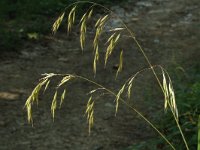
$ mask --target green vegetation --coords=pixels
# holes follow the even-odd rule
[[[182,80],[186,80],[186,77],[182,77],[182,79],[176,80],[176,93],[177,103],[179,110],[179,120],[182,128],[184,132],[190,148],[192,149],[196,149],[197,147],[198,128],[198,119],[200,112],[200,100],[199,102],[200,94],[200,70],[190,70],[190,74],[192,74],[196,76],[187,77],[189,78],[187,82],[183,82]],[[180,150],[184,149],[183,144],[180,144],[180,137],[175,124],[170,120],[172,119],[169,114],[168,114],[164,120],[163,121],[162,126],[163,130],[169,134],[169,138],[174,139],[174,144],[175,142],[178,147],[176,148]]]
[[[49,28],[51,24],[51,21],[56,12],[63,8],[64,3],[63,5],[60,1],[52,1],[54,0],[48,1],[41,1],[37,0],[33,1],[19,0],[20,1],[13,0],[11,1],[4,0],[0,1],[0,19],[1,17],[0,24],[0,47],[1,45],[3,51],[17,51],[21,46],[24,40],[28,40],[29,39],[28,34],[34,33],[41,34],[47,33],[49,32]]]
[[[68,5],[75,1],[76,0],[10,0],[12,1],[5,0],[1,0],[0,3],[0,46],[2,51],[6,51],[6,52],[10,51],[14,52],[20,50],[21,46],[22,46],[24,41],[29,40],[36,39],[37,41],[37,39],[42,36],[39,35],[48,34],[52,32],[50,31],[52,23],[57,15]],[[107,4],[111,4],[112,1],[106,1],[106,3],[102,0],[97,0],[97,2]],[[29,36],[31,35],[37,35],[36,38],[34,37],[36,36]],[[78,7],[82,7],[81,5]]]
[[[198,142],[198,125],[199,121],[198,120],[200,112],[200,100],[199,102],[200,94],[200,70],[191,73],[197,75],[193,77],[190,77],[189,81],[182,82],[182,80],[186,80],[186,76],[175,80],[176,84],[175,88],[176,90],[176,101],[178,106],[179,114],[179,121],[185,136],[190,149],[195,150],[196,150],[199,143]],[[185,149],[185,147],[180,135],[179,131],[170,113],[168,112],[161,121],[161,124],[159,124],[159,128],[163,131],[162,132],[166,134],[169,141],[173,141],[173,144],[177,146],[176,147],[177,150],[181,150]],[[152,149],[156,150],[159,146],[163,149],[169,149],[163,141],[158,138],[157,139],[153,139],[145,142],[139,143],[136,144],[131,147],[130,146],[130,150]],[[160,120],[159,116],[156,120]]]

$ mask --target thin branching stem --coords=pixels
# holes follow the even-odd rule
[[[161,136],[170,146],[173,150],[177,150],[175,148],[169,140],[157,129],[153,123],[150,122],[152,121],[150,121],[139,111],[134,107],[129,105],[125,100],[120,97],[119,100],[129,108],[135,112],[145,121]],[[72,76],[79,79],[84,80],[92,84],[97,86],[102,89],[103,89],[107,92],[114,96],[115,97],[117,97],[117,94],[113,92],[113,91],[98,83],[94,81],[89,79],[82,76],[77,75],[65,74],[57,74],[55,75],[62,76]],[[135,75],[137,75],[142,72],[146,70],[146,69],[150,69],[151,68],[146,68],[142,70],[137,72]],[[153,66],[151,67],[155,67],[157,66]]]
[[[170,103],[168,101],[168,104],[172,113],[176,123],[181,135],[184,142],[187,150],[189,150],[189,146],[188,145],[185,137],[181,127],[179,123],[179,121],[177,117],[176,118],[176,114],[171,110],[173,109]],[[170,82],[172,83],[171,79],[167,71],[161,66],[158,66],[162,69],[161,70],[165,71],[165,72],[167,75]]]
[[[99,4],[92,2],[85,1],[81,1],[81,3],[88,3],[99,6],[103,8],[109,12],[110,12],[119,18],[124,27],[126,28],[130,35],[133,40],[134,40],[140,51],[143,55],[145,59],[150,67],[159,85],[163,93],[164,93],[164,90],[162,85],[159,79],[157,74],[156,73],[154,68],[145,52],[141,45],[139,43],[134,34],[128,27],[121,18],[112,11],[106,7],[100,4]],[[170,109],[172,112],[174,118],[176,122],[178,128],[180,132],[185,145],[187,150],[189,150],[189,148],[187,142],[180,126],[179,122],[176,117],[172,110],[173,109]]]
[[[113,11],[102,5],[94,2],[88,1],[79,1],[72,3],[72,4],[65,8],[65,10],[72,6],[77,4],[84,3],[92,4],[92,8],[94,6],[98,6],[102,8],[103,8],[109,12],[113,14],[118,18],[119,18],[122,24],[126,29],[130,35],[131,37],[134,41],[139,49],[140,53],[141,52],[145,59],[152,71],[163,93],[164,93],[164,89],[158,76],[153,66],[145,52],[141,45],[139,43],[134,34],[128,27],[120,17],[113,12]],[[150,125],[159,133],[172,148],[172,149],[176,149],[173,146],[159,130],[143,115],[136,109],[133,107],[129,105],[121,98],[119,99],[126,105],[133,110],[141,117]],[[176,122],[178,128],[181,134],[183,140],[185,144],[187,150],[189,150],[189,148],[186,140],[179,123],[178,119],[173,111],[173,109],[171,105],[169,103],[170,109]],[[105,90],[115,96],[117,96],[116,94],[108,89],[97,83],[93,81],[88,79],[81,76],[77,76],[76,74],[76,77],[90,82],[100,87],[105,88]],[[171,80],[170,81],[171,83]]]
[[[147,122],[159,135],[170,145],[173,150],[175,150],[175,148],[171,143],[165,136],[166,135],[164,135],[156,128],[154,124],[149,121],[142,113],[132,106],[129,105],[125,100],[120,97],[120,101],[122,102],[128,107],[132,110],[136,112],[139,116]],[[117,94],[107,88],[100,84],[96,82],[82,76],[74,75],[72,76],[76,76],[74,77],[87,81],[101,88],[102,88],[112,95],[116,97],[117,95]]]

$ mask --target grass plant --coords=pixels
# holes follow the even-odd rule
[[[60,78],[59,82],[55,88],[55,91],[52,102],[51,109],[53,120],[54,118],[56,109],[58,109],[58,101],[61,106],[66,96],[66,89],[62,90],[64,85],[70,82],[74,82],[79,80],[83,80],[93,84],[95,88],[89,92],[90,96],[86,108],[85,113],[87,117],[89,134],[90,133],[94,123],[94,119],[95,103],[96,100],[94,95],[97,91],[109,93],[115,100],[115,115],[117,115],[118,109],[120,104],[124,104],[133,111],[137,113],[141,118],[155,130],[172,149],[176,149],[172,142],[168,140],[166,136],[162,132],[158,130],[154,124],[139,111],[135,107],[130,105],[126,100],[131,98],[131,92],[135,78],[141,73],[147,70],[151,70],[163,94],[164,100],[164,110],[170,110],[175,121],[177,127],[180,133],[186,149],[189,150],[188,144],[179,123],[179,117],[178,110],[176,102],[174,90],[171,79],[168,73],[162,66],[158,65],[152,65],[152,64],[136,37],[134,33],[129,29],[122,19],[120,28],[113,28],[112,33],[106,42],[107,46],[104,58],[104,63],[105,68],[113,51],[121,38],[122,30],[127,32],[132,40],[136,43],[138,49],[142,54],[148,65],[148,68],[139,71],[135,74],[130,76],[118,91],[118,93],[114,92],[108,88],[100,84],[93,80],[89,79],[85,77],[74,74],[63,74],[45,73],[26,101],[25,105],[26,111],[27,109],[28,122],[33,124],[32,111],[32,105],[38,102],[39,99],[38,96],[42,89],[45,91],[48,87],[50,82],[56,77]],[[97,64],[100,58],[99,55],[99,48],[101,35],[104,34],[104,29],[108,20],[112,18],[111,16],[119,17],[113,12],[104,6],[100,4],[95,3],[86,1],[79,1],[81,2],[76,2],[68,6],[61,14],[54,23],[52,29],[52,33],[55,34],[59,28],[64,18],[67,17],[68,22],[67,29],[69,34],[73,30],[73,26],[75,22],[77,9],[80,4],[86,3],[90,5],[89,9],[83,14],[80,20],[80,42],[81,50],[84,51],[86,35],[87,33],[87,23],[91,18],[96,7],[103,8],[107,13],[99,18],[94,25],[95,31],[93,42],[93,67],[94,77],[97,73]],[[126,60],[123,55],[123,50],[121,50],[119,58],[119,65],[116,74],[116,78],[122,70],[123,66],[123,61],[127,61]],[[158,74],[154,68],[158,68],[162,73],[162,79]],[[66,15],[66,11],[70,9],[69,13],[70,14]],[[61,97],[58,97],[58,92],[61,92]],[[125,94],[127,99],[123,98]]]

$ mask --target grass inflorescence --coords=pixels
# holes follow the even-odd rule
[[[29,122],[33,122],[32,115],[32,105],[36,102],[38,102],[38,96],[42,88],[44,88],[44,92],[48,88],[50,81],[56,76],[62,77],[61,78],[58,84],[55,88],[56,89],[53,98],[51,107],[51,111],[53,119],[55,118],[55,112],[58,106],[58,100],[60,100],[60,108],[66,96],[66,89],[63,90],[59,99],[58,92],[61,87],[66,84],[70,81],[75,79],[84,80],[91,83],[95,86],[97,86],[97,88],[89,92],[90,97],[87,102],[85,113],[86,114],[90,133],[92,128],[94,124],[94,118],[95,102],[96,98],[95,98],[94,94],[98,91],[106,92],[113,96],[115,100],[115,114],[116,116],[119,109],[120,103],[125,104],[129,108],[135,112],[161,136],[169,145],[172,149],[176,149],[171,142],[167,139],[165,135],[158,130],[153,123],[152,123],[140,112],[133,106],[129,105],[126,100],[123,99],[123,95],[126,93],[128,99],[132,98],[131,97],[131,92],[133,85],[134,80],[138,74],[147,70],[151,70],[158,83],[163,94],[164,100],[164,111],[170,110],[183,139],[186,149],[189,150],[188,145],[179,123],[179,119],[178,110],[175,97],[175,94],[171,79],[167,71],[163,67],[158,65],[154,66],[151,63],[145,52],[141,46],[136,38],[134,33],[129,29],[123,21],[121,23],[122,27],[115,28],[111,29],[112,33],[106,41],[107,47],[105,51],[104,64],[105,68],[109,59],[116,47],[121,38],[121,31],[125,30],[129,33],[131,38],[136,44],[139,50],[143,55],[149,67],[145,69],[139,71],[135,74],[130,77],[122,86],[117,93],[96,82],[85,77],[73,74],[55,74],[53,73],[45,74],[33,91],[27,100],[25,104],[26,110],[27,108],[28,120]],[[100,39],[105,27],[108,20],[112,18],[111,16],[115,14],[110,10],[102,5],[91,2],[87,2],[81,1],[82,2],[77,2],[69,6],[70,10],[67,18],[68,22],[67,25],[67,29],[68,33],[72,31],[72,28],[75,22],[77,6],[81,3],[88,3],[91,5],[87,11],[83,14],[79,22],[80,24],[80,45],[82,52],[84,49],[86,40],[87,24],[93,13],[95,7],[99,7],[104,8],[107,13],[99,18],[94,25],[95,31],[93,42],[93,46],[94,50],[93,55],[93,71],[95,76],[97,72],[97,64],[100,58],[99,55],[99,51]],[[66,16],[64,11],[57,19],[54,23],[52,29],[53,34],[56,33],[65,16]],[[116,78],[122,70],[123,66],[124,57],[122,49],[119,56],[119,65],[116,74]],[[162,78],[155,72],[155,67],[157,67],[161,70],[162,74]]]

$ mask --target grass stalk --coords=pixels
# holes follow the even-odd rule
[[[95,6],[98,6],[104,9],[110,13],[110,14],[114,14],[117,18],[119,18],[122,24],[127,31],[130,35],[130,36],[136,44],[140,52],[141,52],[149,67],[148,69],[151,69],[154,76],[163,94],[165,94],[165,90],[155,70],[155,65],[152,65],[152,64],[144,50],[136,38],[134,34],[128,27],[122,19],[112,11],[106,7],[100,4],[94,2],[88,1],[77,1],[66,7],[65,6],[65,11],[69,8],[73,6],[74,6],[72,10],[76,8],[77,4],[83,3],[92,4],[91,8]],[[54,76],[66,76],[70,77],[69,79],[70,81],[71,77],[76,78],[87,81],[103,89],[107,92],[116,97],[124,104],[129,108],[135,112],[148,124],[168,143],[173,150],[175,150],[175,148],[172,144],[166,137],[166,136],[159,131],[154,124],[147,119],[143,114],[134,107],[128,104],[125,100],[121,98],[121,96],[108,89],[94,81],[89,79],[82,76],[66,74],[54,74]],[[172,113],[174,119],[182,137],[184,143],[187,150],[189,150],[189,148],[186,140],[180,125],[179,122],[178,118],[174,111],[173,105],[171,105],[169,101],[167,102]],[[96,53],[94,61],[94,71],[96,74],[96,62],[99,58],[98,49],[96,49]],[[200,150],[200,118],[199,116],[198,133],[199,134],[198,141],[198,150]],[[64,14],[63,14],[57,24],[55,24],[54,31],[55,33],[61,22],[62,21]],[[71,11],[70,13],[73,13],[73,18],[68,17],[74,20],[72,21],[74,22],[68,21],[71,22],[67,25],[71,28],[73,22],[74,23],[75,14],[76,13]],[[54,115],[54,111],[56,108],[56,104],[55,102],[53,106],[52,104],[53,115]],[[84,46],[84,38],[81,39],[82,46],[81,44],[82,50]],[[81,36],[84,37],[84,36],[86,32],[86,28]],[[172,84],[171,80],[168,73],[167,73],[170,83]],[[120,59],[122,63],[122,54],[124,53],[121,53]],[[135,74],[135,76],[141,72],[142,71],[140,71]],[[45,90],[48,85],[49,84],[45,82],[46,85]],[[101,21],[104,23],[105,23],[103,18]],[[68,80],[64,81],[62,83],[66,83]],[[30,106],[30,110],[31,108],[31,104],[30,104],[26,106]],[[34,101],[34,96],[33,99],[29,99],[33,101]],[[106,14],[105,18],[109,16],[107,15]],[[163,70],[163,69],[160,65],[161,70]],[[120,69],[117,73],[121,71]],[[175,100],[175,95],[174,97],[174,102]],[[56,97],[54,101],[56,102]],[[98,46],[98,43],[95,44]],[[121,67],[122,69],[122,65],[121,63]],[[101,27],[103,28],[104,25]],[[105,63],[106,65],[106,60]],[[173,94],[174,96],[174,91]]]

